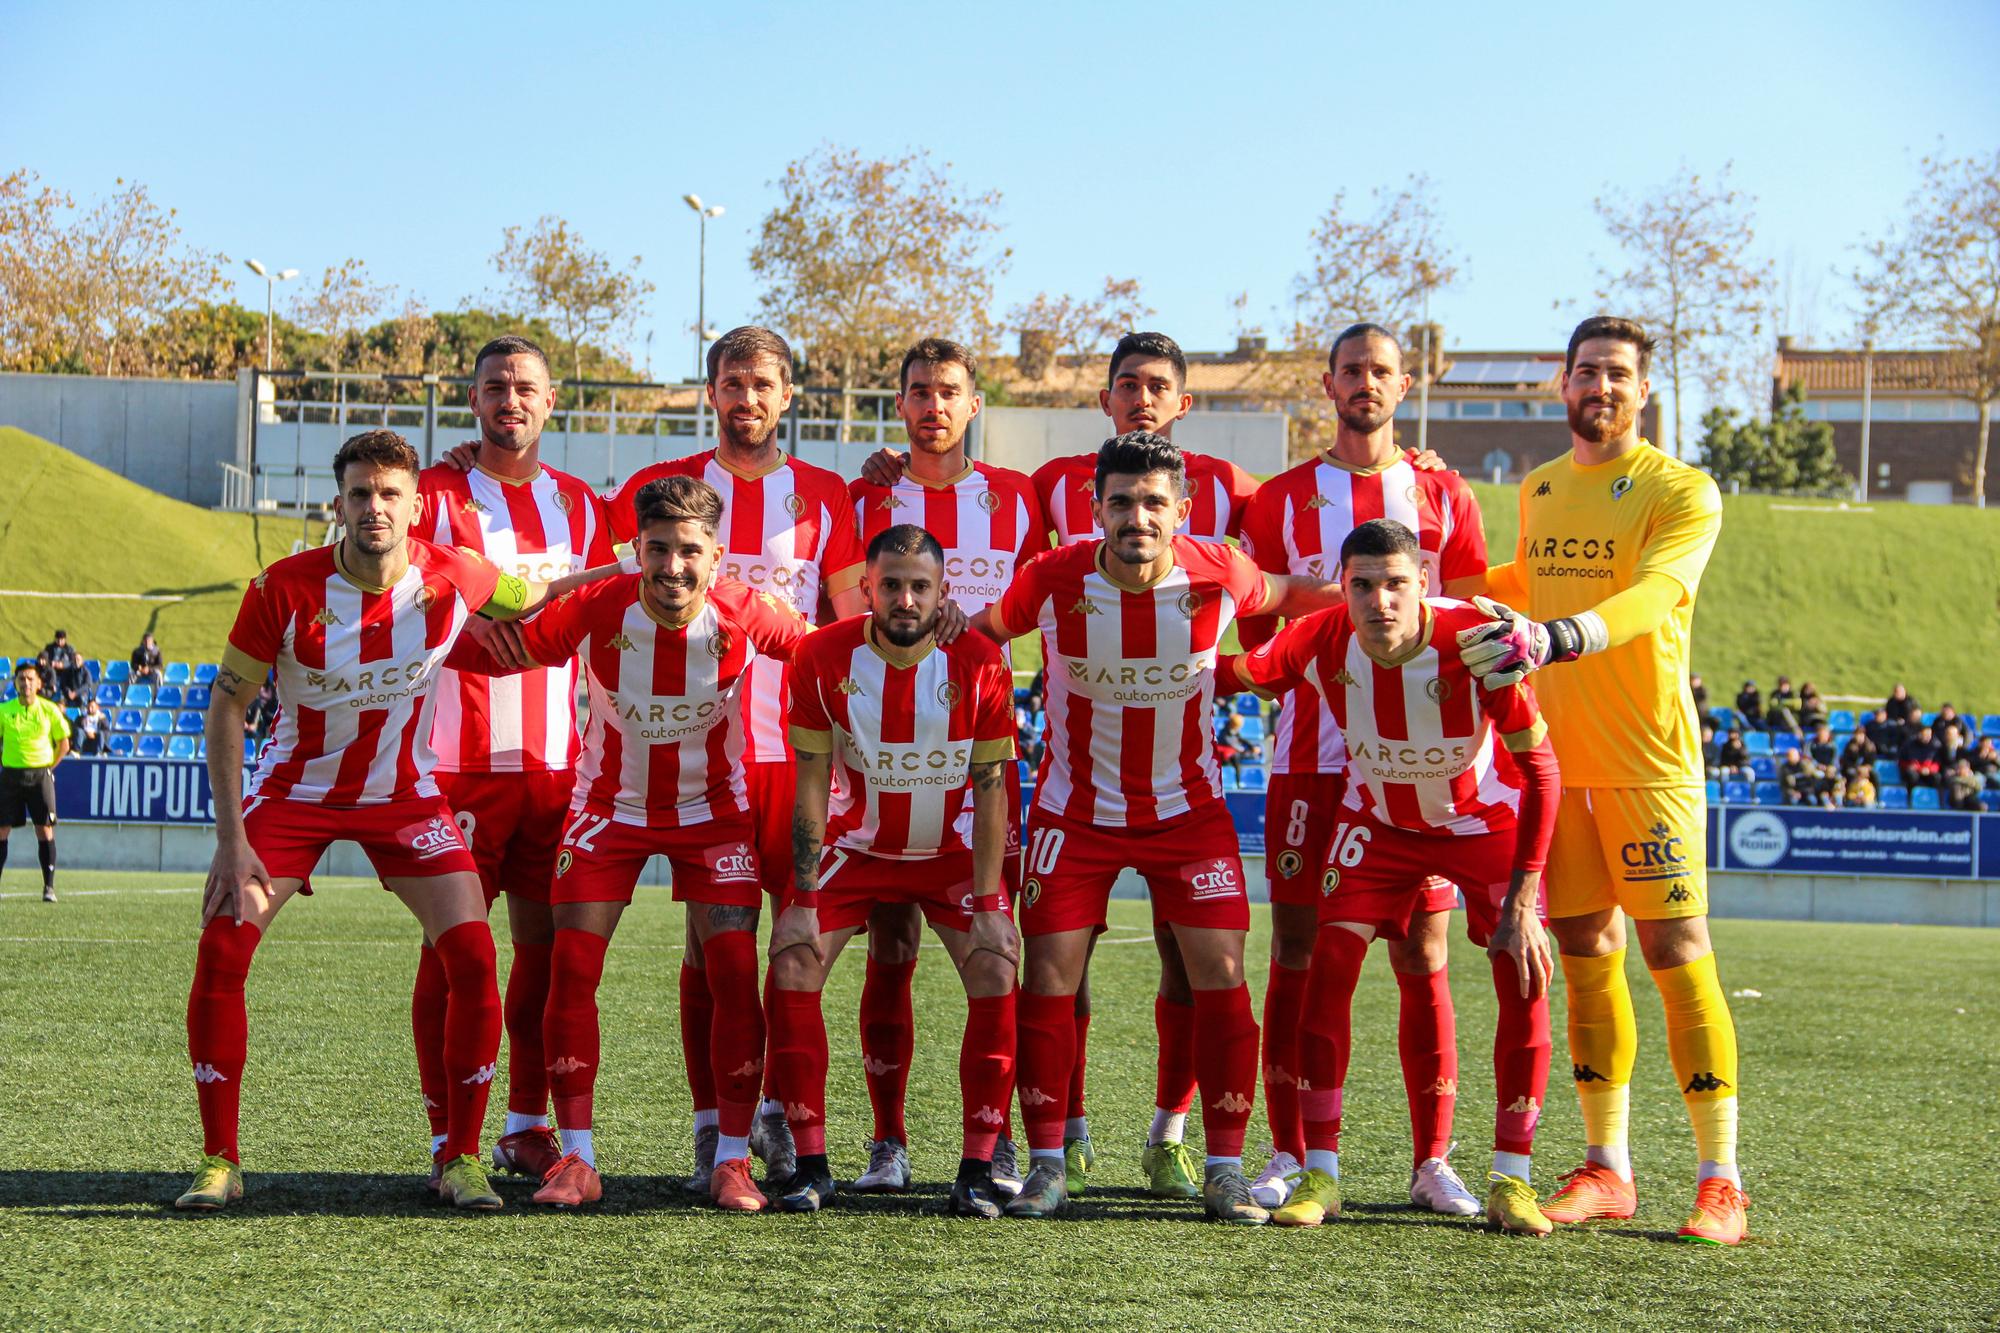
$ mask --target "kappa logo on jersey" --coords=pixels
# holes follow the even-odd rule
[[[1356,680],[1352,674],[1346,667],[1342,667],[1336,674],[1334,678],[1334,684],[1347,688],[1355,688]]]
[[[560,850],[555,861],[555,876],[560,877],[571,868],[574,859],[571,850],[566,847]]]
[[[1181,870],[1191,887],[1191,899],[1198,901],[1239,896],[1243,893],[1243,883],[1239,863],[1233,858],[1223,857],[1190,864]]]
[[[254,587],[261,592],[266,586],[269,572],[265,571],[254,577],[252,581]]]
[[[1253,1105],[1250,1098],[1242,1093],[1226,1092],[1210,1105],[1211,1109],[1234,1114],[1248,1113]]]
[[[1186,590],[1176,599],[1176,607],[1185,618],[1192,620],[1199,613],[1201,602],[1199,594],[1192,590]]]
[[[879,508],[889,510],[905,507],[905,502],[892,492],[883,497]]]
[[[1071,614],[1092,615],[1102,614],[1101,609],[1087,597],[1081,597],[1071,608]]]
[[[468,513],[483,514],[489,512],[488,508],[477,498],[467,498],[460,507],[462,513]]]
[[[431,817],[427,824],[408,828],[402,831],[408,838],[408,844],[420,860],[427,860],[464,847],[463,838],[455,822],[442,816]]]
[[[1058,1099],[1039,1088],[1030,1087],[1020,1090],[1019,1098],[1024,1107],[1050,1105]]]
[[[1306,501],[1305,506],[1308,510],[1315,510],[1328,507],[1333,503],[1327,497],[1321,494],[1315,493]]]
[[[948,710],[956,707],[961,696],[960,688],[955,682],[947,680],[940,685],[937,691],[937,698],[940,704]]]
[[[1552,485],[1550,481],[1544,480],[1539,486],[1533,494],[1535,498],[1546,497],[1552,493]]]
[[[795,518],[803,515],[807,505],[804,498],[795,493],[786,496],[783,507]]]
[[[330,607],[322,607],[311,620],[313,624],[324,627],[344,623]]]
[[[1694,1075],[1684,1089],[1684,1093],[1713,1092],[1732,1087],[1729,1083],[1712,1072],[1703,1072]]]
[[[211,1063],[196,1062],[193,1066],[193,1075],[196,1081],[201,1084],[207,1084],[228,1081],[227,1076],[218,1071]]]
[[[471,1075],[461,1081],[461,1085],[476,1086],[488,1084],[493,1080],[497,1072],[497,1063],[488,1063],[477,1070]]]
[[[1611,487],[1611,498],[1615,501],[1622,499],[1632,489],[1634,482],[1630,475],[1621,477],[1614,481]]]
[[[841,694],[851,696],[862,693],[862,687],[850,676],[845,676],[837,683],[835,688]]]
[[[993,492],[989,490],[979,493],[976,503],[984,510],[990,513],[997,511],[1001,503],[1000,497]]]
[[[560,1077],[581,1072],[590,1068],[590,1064],[577,1057],[564,1055],[559,1057],[547,1067],[550,1075]]]
[[[1276,868],[1280,878],[1290,879],[1298,875],[1303,868],[1303,856],[1295,849],[1286,849],[1279,854],[1276,863]]]
[[[621,630],[605,644],[608,649],[621,652],[633,652],[637,651],[635,644],[627,634]]]
[[[748,844],[740,842],[726,846],[711,848],[704,852],[704,858],[716,884],[750,882],[757,880],[758,868],[754,853]]]

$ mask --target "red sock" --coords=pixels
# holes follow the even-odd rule
[[[686,1077],[691,1093],[692,1109],[696,1111],[715,1110],[717,1103],[711,1051],[711,1034],[714,1018],[714,1006],[705,970],[685,963],[679,974],[680,1023]]]
[[[412,990],[411,1017],[420,1088],[432,1136],[444,1135],[447,1129],[446,1102],[447,1098],[443,1056],[445,1017],[449,990],[443,966],[432,946],[426,943],[421,946],[419,963]]]
[[[1306,996],[1308,971],[1282,967],[1274,960],[1270,966],[1263,1018],[1263,1085],[1268,1119],[1275,1151],[1289,1153],[1302,1162],[1305,1150],[1304,1128],[1299,1103],[1299,1029]]]
[[[1338,1151],[1342,1117],[1342,1093],[1351,1047],[1351,1005],[1369,943],[1351,931],[1329,923],[1318,928],[1310,970],[1300,1034],[1300,1106],[1307,1149]]]
[[[206,1155],[219,1155],[239,1163],[238,1130],[240,1087],[247,1055],[246,977],[262,931],[253,925],[218,917],[205,927],[199,941],[187,1012],[188,1050],[194,1073]]]
[[[545,1053],[556,1120],[561,1128],[579,1130],[592,1128],[594,1086],[600,1060],[600,1033],[597,995],[609,940],[582,929],[558,928],[552,948],[551,976],[543,1026]]]
[[[777,1101],[782,1105],[784,1098],[778,1087],[778,1062],[775,1046],[777,1039],[773,1017],[773,996],[776,990],[770,971],[767,966],[765,973],[762,994],[763,1009],[766,1016],[766,1045],[762,1097],[763,1101]]]
[[[1073,1028],[1075,1039],[1073,1063],[1066,1099],[1066,1118],[1081,1119],[1086,1116],[1085,1093],[1087,1058],[1087,1041],[1092,1015],[1086,1010],[1073,1012]]]
[[[1001,1130],[1006,1121],[1015,1072],[1017,998],[1012,990],[1000,996],[969,998],[959,1064],[963,1121],[962,1159],[990,1161]]]
[[[444,968],[450,988],[445,1019],[444,1061],[447,1080],[447,1138],[436,1159],[445,1162],[462,1155],[477,1157],[502,1034],[502,1010],[498,991],[496,951],[488,922],[483,919],[464,922],[441,934],[434,947]]]
[[[1191,1107],[1196,1085],[1193,1031],[1194,1006],[1178,1004],[1156,994],[1154,1006],[1158,1047],[1155,1107],[1185,1115]]]
[[[1258,1029],[1246,984],[1225,990],[1198,990],[1194,992],[1195,1059],[1202,1102],[1205,1150],[1210,1157],[1240,1157],[1256,1090]]]
[[[1066,1092],[1074,1063],[1074,995],[1046,995],[1021,991],[1017,1012],[1017,1065],[1020,1102],[1030,1150],[1060,1151],[1063,1147]]]
[[[881,962],[869,957],[860,1002],[860,1040],[865,1079],[874,1117],[874,1138],[908,1142],[904,1114],[908,1076],[914,1048],[912,985],[916,961]]]
[[[503,1005],[503,1014],[508,1042],[509,1068],[508,1111],[518,1114],[538,1116],[547,1114],[550,1095],[543,1034],[543,1024],[550,984],[553,946],[551,942],[516,942]]]
[[[799,1153],[824,1155],[826,1151],[826,1085],[829,1066],[829,1052],[820,992],[787,990],[766,986],[765,997],[769,1036],[768,1081],[788,1089],[785,1111]]]
[[[1530,1155],[1547,1083],[1552,1047],[1547,992],[1531,1001],[1520,998],[1518,969],[1509,957],[1491,959],[1499,1010],[1494,1049],[1497,1102],[1495,1150]]]
[[[748,1135],[761,1099],[765,1039],[755,933],[734,928],[717,933],[704,942],[705,971],[714,1008],[710,1044],[720,1134],[734,1138]]]
[[[1458,1066],[1454,1010],[1446,967],[1432,973],[1416,975],[1396,973],[1400,993],[1398,1042],[1411,1119],[1414,1165],[1448,1152],[1452,1135],[1457,1087]]]

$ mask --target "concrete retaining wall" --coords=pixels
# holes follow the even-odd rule
[[[238,433],[238,386],[233,382],[186,381],[59,375],[0,374],[0,425],[13,426],[53,442],[128,479],[176,499],[206,507],[217,505],[222,498],[222,462],[240,463]]]

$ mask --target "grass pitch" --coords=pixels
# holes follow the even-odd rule
[[[0,1321],[10,1327],[426,1327],[701,1326],[1025,1327],[1574,1326],[1588,1319],[1637,1326],[1984,1326],[2000,1318],[1994,1162],[2000,932],[1722,921],[1717,926],[1725,985],[1763,993],[1733,1000],[1745,1055],[1744,1141],[1754,1240],[1730,1252],[1670,1240],[1692,1197],[1693,1145],[1667,1065],[1656,999],[1635,957],[1642,1046],[1633,1114],[1641,1213],[1634,1221],[1529,1242],[1406,1208],[1407,1127],[1394,1047],[1394,990],[1378,950],[1360,994],[1343,1166],[1350,1217],[1316,1232],[1224,1229],[1138,1193],[1137,1159],[1152,1094],[1154,963],[1142,904],[1121,902],[1097,960],[1089,1103],[1101,1160],[1089,1194],[1054,1224],[953,1222],[940,1212],[956,1153],[956,1044],[963,1010],[945,959],[933,948],[918,971],[919,1046],[910,1097],[918,1191],[895,1201],[846,1198],[821,1217],[726,1217],[692,1204],[677,1188],[692,1156],[674,1010],[680,915],[660,890],[646,890],[613,945],[601,998],[606,1039],[597,1115],[606,1204],[581,1216],[539,1213],[516,1183],[500,1215],[458,1215],[424,1201],[425,1146],[406,1020],[415,930],[399,905],[369,885],[336,880],[286,910],[253,970],[243,1140],[250,1198],[218,1217],[181,1217],[167,1206],[198,1162],[200,1137],[184,1054],[183,1013],[196,936],[194,876],[67,872],[58,906],[38,902],[35,875],[14,870],[0,902],[0,1112],[11,1131],[0,1144]],[[1461,1033],[1460,1168],[1481,1177],[1490,1128],[1492,1004],[1484,959],[1460,940],[1452,959]],[[848,955],[829,990],[834,1165],[845,1178],[860,1168],[869,1126],[853,1031],[861,959]],[[1536,1183],[1545,1189],[1581,1154],[1576,1103],[1559,1071],[1542,1128]]]

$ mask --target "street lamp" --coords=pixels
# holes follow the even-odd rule
[[[275,283],[296,277],[300,271],[294,268],[272,273],[257,259],[251,258],[246,261],[248,268],[267,281],[267,313],[265,335],[264,370],[272,370],[272,337],[274,294]]]
[[[1862,414],[1859,464],[1857,487],[1857,500],[1865,504],[1869,498],[1870,433],[1872,413],[1872,396],[1873,366],[1875,345],[1872,336],[1863,339],[1863,357]]]
[[[709,219],[722,216],[725,210],[721,205],[705,205],[698,195],[690,193],[683,196],[684,201],[699,217],[698,258],[698,306],[696,328],[696,357],[695,376],[697,380],[705,379],[705,332],[707,328],[705,316],[705,238],[706,224]]]

